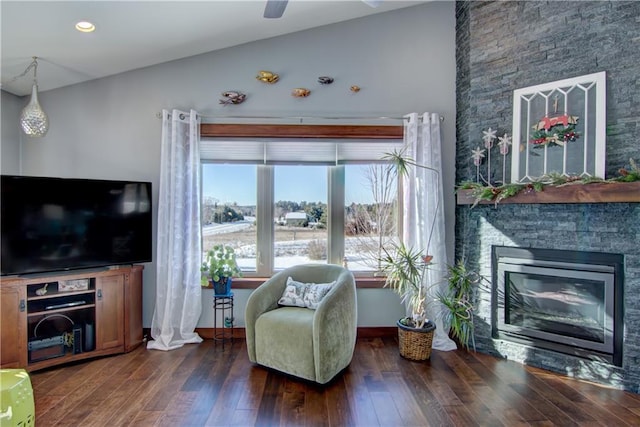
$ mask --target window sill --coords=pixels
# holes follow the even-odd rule
[[[264,282],[269,278],[247,277],[243,277],[241,278],[234,278],[232,284],[232,289],[255,289]],[[356,277],[356,287],[359,289],[372,289],[383,288],[385,283],[385,277]],[[203,286],[206,290],[207,288],[212,289],[212,286]]]

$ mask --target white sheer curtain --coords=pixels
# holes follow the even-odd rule
[[[171,113],[163,110],[158,218],[157,233],[157,270],[156,303],[152,321],[151,334],[153,340],[148,342],[147,349],[170,350],[181,347],[187,343],[199,343],[203,339],[194,331],[202,311],[201,302],[200,268],[201,258],[200,198],[200,161],[199,157],[200,127],[200,120],[197,113],[192,109],[189,114],[174,109]]]
[[[406,154],[419,164],[432,169],[417,167],[410,168],[410,175],[403,186],[403,242],[409,247],[422,250],[426,254],[433,255],[432,268],[427,269],[424,286],[427,290],[427,299],[433,301],[438,286],[446,287],[445,279],[448,265],[445,243],[445,227],[443,207],[443,196],[440,127],[440,116],[435,113],[423,113],[420,117],[417,112],[405,115],[404,126],[404,139]],[[437,324],[432,346],[434,349],[447,351],[456,349],[456,344],[449,337],[443,326],[441,318],[438,314],[442,308],[439,303],[433,302],[428,308],[427,316]]]

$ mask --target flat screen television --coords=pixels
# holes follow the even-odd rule
[[[0,264],[1,275],[19,275],[150,262],[152,258],[152,225],[151,182],[145,182],[60,178],[1,175]]]

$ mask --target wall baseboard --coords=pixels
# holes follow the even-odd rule
[[[357,332],[357,337],[368,339],[374,338],[397,337],[397,327],[385,327],[381,326],[379,327],[358,327]],[[196,328],[195,332],[196,332],[204,339],[213,339],[215,328]],[[245,338],[245,328],[241,327],[235,327],[233,331],[233,338]],[[143,333],[146,338],[151,339],[150,332],[150,328],[144,328]],[[219,332],[223,332],[222,328],[218,328]]]
[[[357,332],[357,338],[372,338],[393,337],[397,336],[397,327],[358,327]],[[196,328],[196,332],[204,339],[213,339],[215,331],[214,328]],[[235,327],[233,331],[233,338],[245,338],[245,328],[241,327]],[[222,332],[222,328],[218,328],[218,332]]]
[[[393,337],[397,337],[398,333],[398,329],[397,326],[389,327],[357,327],[357,338],[374,338]]]

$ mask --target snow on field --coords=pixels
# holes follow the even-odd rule
[[[306,253],[311,240],[296,240],[294,241],[276,242],[275,247],[275,256],[274,263],[276,269],[286,268],[291,266],[308,263],[314,263],[325,264],[327,259],[317,260],[310,259],[305,255],[299,255],[302,253]],[[345,256],[349,269],[353,271],[373,271],[371,259],[356,248],[361,242],[355,238],[347,238],[345,242],[346,251]],[[256,245],[246,245],[236,250],[237,262],[241,269],[246,270],[255,270],[256,260]]]
[[[211,235],[229,233],[234,232],[241,231],[250,227],[255,221],[255,217],[245,217],[245,220],[231,223],[226,223],[222,224],[214,223],[207,225],[203,226],[202,229],[203,236],[207,236]]]
[[[311,240],[304,239],[287,241],[278,241],[275,245],[275,268],[280,269],[306,263],[317,263],[322,264],[326,263],[326,259],[320,260],[311,260],[305,255],[308,249]],[[362,238],[349,238],[345,238],[345,256],[349,269],[353,271],[374,271],[371,257],[361,251]],[[204,237],[241,231],[252,226],[255,222],[255,217],[245,217],[245,220],[232,223],[218,224],[214,223],[202,227]],[[236,248],[237,262],[241,269],[247,271],[256,270],[256,244],[248,244]]]

